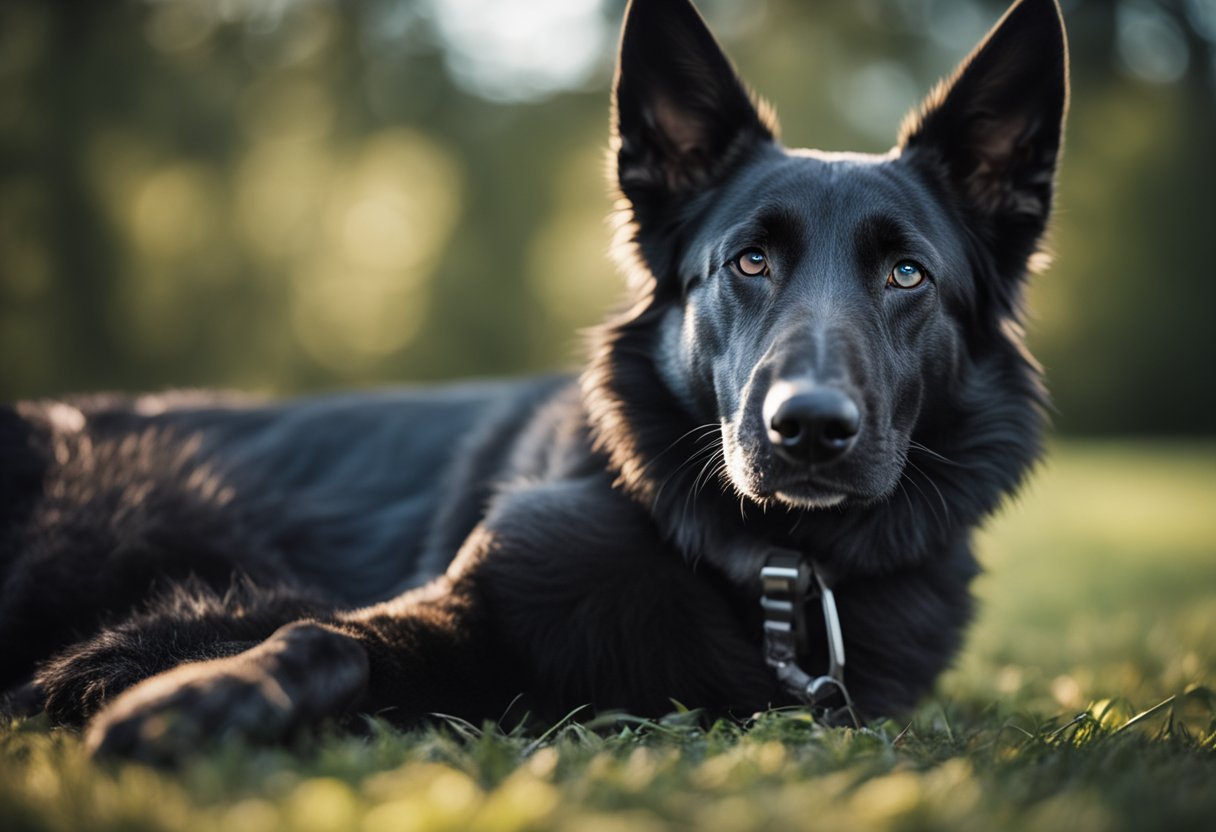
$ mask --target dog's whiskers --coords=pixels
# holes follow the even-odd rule
[[[653,497],[652,504],[657,506],[664,490],[669,483],[687,467],[703,458],[706,453],[711,453],[721,446],[721,436],[711,441],[709,445],[703,445],[691,454],[663,479]],[[707,424],[693,428],[674,441],[662,452],[647,463],[643,471],[647,469],[657,461],[659,457],[675,448],[678,444],[694,433],[699,434],[692,440],[696,443],[704,442],[710,435],[710,428],[716,430],[720,427],[716,424]]]
[[[696,499],[712,477],[712,472],[725,462],[722,452],[722,441],[720,437],[714,442],[697,455],[704,456],[704,451],[708,451],[709,453],[686,495],[681,519],[686,519],[691,507],[694,522],[696,518]]]
[[[683,441],[694,434],[698,434],[694,441],[699,441],[703,439],[705,434],[712,430],[717,430],[720,426],[716,423],[706,423],[692,428],[674,440],[660,452],[646,462],[642,469],[642,473],[646,473],[650,467],[660,460],[663,456],[672,450]]]
[[[901,493],[910,511],[914,511],[914,505],[910,496],[905,486],[902,477],[897,482]]]
[[[909,459],[906,460],[908,465],[923,477],[936,493],[936,495],[942,506],[945,516],[945,524],[948,526],[950,522],[950,511],[949,506],[941,490],[930,476],[919,466],[914,462]],[[928,497],[912,478],[908,477],[909,481],[919,489],[928,502]],[[937,516],[935,507],[933,511],[935,519],[942,524],[942,519]],[[932,503],[930,500],[930,505],[932,508]]]
[[[911,476],[910,474],[906,474],[901,480],[901,485],[904,479],[911,484],[920,494],[932,513],[934,518],[937,523],[941,524],[942,519],[938,514],[936,507],[928,498],[927,494]],[[908,502],[911,507],[915,508],[911,501]]]
[[[653,504],[657,509],[662,490],[672,480],[691,465],[703,461],[706,466],[712,462],[712,457],[716,449],[711,446],[701,449],[686,460],[666,479],[655,496]],[[687,516],[688,505],[692,492],[691,486],[685,493],[685,499],[682,511],[682,519]],[[699,471],[697,479],[701,478]]]
[[[961,464],[931,449],[919,442],[912,440],[909,443],[909,451],[917,451],[946,464],[963,467]]]

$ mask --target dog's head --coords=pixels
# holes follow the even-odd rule
[[[1033,371],[1016,333],[1022,286],[1048,221],[1067,98],[1067,52],[1056,0],[1020,0],[963,64],[906,122],[895,148],[880,156],[784,149],[776,140],[775,119],[748,93],[696,11],[686,0],[633,0],[626,15],[617,71],[613,148],[628,237],[624,247],[644,299],[629,316],[606,329],[588,385],[603,387],[605,355],[617,351],[608,393],[592,398],[592,416],[627,485],[654,492],[653,457],[664,449],[647,446],[646,426],[664,419],[657,410],[620,402],[643,394],[619,379],[627,350],[646,353],[677,408],[721,442],[720,474],[744,500],[796,509],[871,504],[895,492],[912,450],[945,444],[979,406],[1000,410],[1001,384],[1021,399],[1035,398]]]

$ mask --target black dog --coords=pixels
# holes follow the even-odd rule
[[[0,688],[39,703],[60,723],[92,721],[90,741],[99,748],[147,755],[227,731],[273,739],[302,724],[359,709],[405,719],[436,711],[476,719],[499,717],[520,693],[531,712],[557,716],[581,704],[656,714],[677,702],[738,714],[778,704],[822,701],[813,674],[844,684],[862,716],[910,707],[954,656],[970,614],[971,530],[1017,487],[1038,454],[1046,394],[1019,334],[1022,288],[1048,219],[1067,96],[1067,52],[1056,0],[1021,0],[883,157],[785,150],[776,142],[773,116],[753,101],[687,0],[633,0],[627,13],[616,81],[614,152],[629,223],[624,249],[637,305],[595,333],[591,362],[580,380],[564,378],[264,404],[191,396],[33,402],[0,411]]]

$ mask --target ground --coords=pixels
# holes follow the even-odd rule
[[[1061,444],[1020,501],[1008,507],[980,538],[986,572],[979,585],[983,611],[958,666],[944,678],[936,695],[908,719],[879,723],[861,731],[821,728],[801,712],[768,713],[748,725],[704,723],[696,714],[676,713],[662,721],[572,719],[545,734],[528,736],[455,723],[404,734],[373,723],[369,739],[329,734],[302,739],[294,749],[260,750],[224,743],[174,771],[90,762],[73,733],[49,730],[40,718],[0,727],[0,829],[300,830],[524,830],[790,830],[827,829],[1092,830],[1209,829],[1216,811],[1216,445]]]

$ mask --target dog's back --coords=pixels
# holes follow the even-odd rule
[[[214,394],[184,393],[141,397],[97,396],[23,403],[0,411],[0,563],[5,590],[0,602],[0,630],[9,634],[20,621],[20,642],[1,646],[5,658],[0,685],[32,670],[19,655],[41,655],[76,631],[86,631],[111,610],[127,608],[155,582],[195,576],[222,590],[239,573],[260,583],[292,585],[335,605],[359,605],[381,600],[441,574],[482,513],[495,485],[504,478],[529,475],[524,462],[537,456],[520,446],[530,441],[522,426],[570,380],[556,377],[518,382],[491,382],[322,396],[272,404]]]

